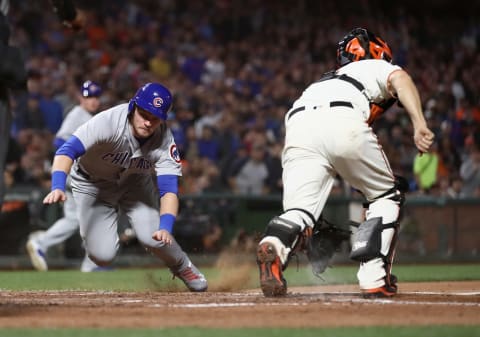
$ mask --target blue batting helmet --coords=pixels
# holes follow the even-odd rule
[[[81,93],[82,97],[88,98],[91,97],[99,97],[102,93],[102,89],[99,84],[89,80],[87,80],[82,84],[81,89]]]
[[[133,112],[136,105],[140,108],[149,112],[160,119],[165,121],[167,118],[167,114],[171,107],[172,103],[172,94],[167,88],[162,85],[158,83],[147,83],[138,90],[134,96],[130,101],[128,107],[129,113]]]

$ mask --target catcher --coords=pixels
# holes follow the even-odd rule
[[[287,293],[287,284],[282,274],[292,253],[309,237],[319,219],[337,174],[362,193],[366,200],[366,220],[360,224],[353,239],[351,258],[361,263],[357,275],[361,293],[366,297],[391,297],[397,293],[397,281],[391,271],[398,231],[398,222],[406,190],[404,184],[395,177],[371,127],[374,120],[396,102],[400,103],[409,115],[414,131],[413,140],[420,153],[428,152],[435,136],[427,126],[423,113],[418,91],[411,78],[401,67],[392,64],[392,51],[386,42],[366,29],[358,28],[348,33],[337,45],[337,69],[324,75],[319,81],[310,85],[295,102],[285,117],[286,138],[282,157],[284,190],[283,201],[284,212],[270,221],[257,250],[257,263],[259,267],[261,288],[265,296],[281,296]],[[322,241],[328,242],[328,235]]]

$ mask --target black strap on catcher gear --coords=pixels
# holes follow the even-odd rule
[[[284,219],[280,217],[274,217],[267,225],[264,237],[268,236],[272,236],[276,237],[288,248],[293,248],[301,231],[301,226],[291,221]]]
[[[320,273],[321,275],[329,265],[334,254],[340,250],[342,243],[348,241],[351,235],[350,231],[341,228],[327,221],[321,216],[318,222],[316,222],[311,236],[305,238],[304,249],[305,252],[311,265],[313,274],[321,279]]]
[[[365,94],[365,88],[363,84],[354,78],[346,74],[342,74],[340,75],[334,70],[323,74],[322,77],[316,82],[322,82],[328,80],[335,79],[339,79],[347,82],[351,84],[357,89],[370,101],[368,97]]]
[[[264,237],[268,236],[272,236],[278,238],[282,243],[285,247],[290,248],[290,252],[287,257],[285,262],[282,266],[282,270],[286,269],[292,256],[296,254],[297,248],[301,244],[302,240],[301,226],[291,221],[284,219],[280,217],[274,217],[268,224],[265,232]]]
[[[305,213],[312,221],[313,224],[320,220],[315,219],[314,215],[311,213],[303,209],[299,208],[291,208],[286,210],[285,209],[284,213],[295,210],[298,211]]]
[[[384,263],[384,267],[386,274],[384,279],[387,286],[393,287],[395,288],[397,287],[396,282],[397,284],[397,277],[391,273],[392,269],[393,260],[395,253],[396,247],[398,240],[398,227],[395,227],[396,229],[392,238],[391,244],[388,252],[386,256],[382,256]]]
[[[333,79],[337,79],[342,80],[351,84],[358,90],[363,94],[369,103],[370,109],[380,110],[382,113],[398,102],[399,106],[402,106],[397,97],[393,97],[383,102],[378,103],[372,102],[365,92],[365,88],[363,84],[354,78],[346,74],[339,75],[335,70],[323,74],[321,78],[316,82],[320,82]]]
[[[381,254],[382,234],[382,230],[389,228],[394,228],[395,231],[391,246],[395,246],[394,240],[396,236],[397,230],[399,224],[398,221],[385,224],[382,223],[382,217],[376,217],[365,221],[360,224],[357,230],[354,234],[352,247],[350,255],[350,258],[356,261],[362,262],[366,262],[375,258],[381,257],[385,262],[390,254],[390,248],[388,254],[386,255]]]
[[[380,199],[385,198],[398,202],[400,207],[402,207],[405,201],[405,195],[409,190],[409,184],[407,179],[402,176],[394,175],[395,179],[394,182],[394,186],[390,189],[378,196],[374,199],[368,202],[363,203],[363,208],[368,208],[370,204]]]

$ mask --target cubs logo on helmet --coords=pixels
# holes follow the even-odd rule
[[[138,90],[134,96],[130,101],[128,107],[129,113],[133,113],[136,106],[144,110],[149,112],[158,118],[164,121],[167,119],[167,114],[171,107],[173,99],[172,95],[168,89],[162,85],[158,83],[147,83]]]
[[[160,97],[156,97],[155,99],[154,97],[153,104],[156,107],[161,107],[163,103],[163,99]]]

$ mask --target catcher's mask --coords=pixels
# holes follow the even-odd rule
[[[376,36],[368,30],[361,28],[356,28],[348,34],[338,43],[337,52],[337,67],[341,67],[351,62],[367,59],[382,59],[391,62],[393,58],[391,49],[384,40]]]
[[[164,121],[167,120],[167,115],[171,107],[172,103],[172,94],[167,88],[162,85],[158,83],[147,83],[138,90],[134,96],[129,102],[128,110],[130,115],[132,114],[136,106],[150,113]]]

